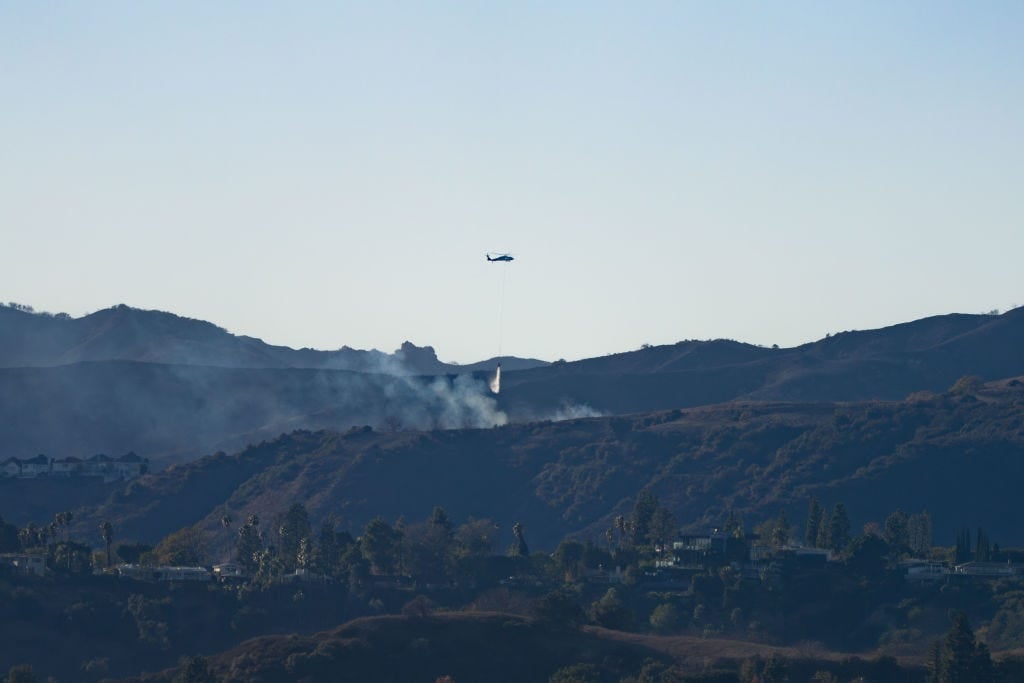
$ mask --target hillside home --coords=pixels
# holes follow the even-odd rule
[[[949,567],[942,563],[929,560],[910,560],[900,563],[905,571],[905,580],[918,583],[946,581],[952,572]]]
[[[154,568],[155,577],[157,581],[178,582],[207,582],[212,579],[210,571],[203,567],[165,566],[159,566]]]
[[[32,458],[20,461],[21,465],[21,472],[20,476],[23,478],[31,478],[48,475],[50,470],[50,462],[46,455],[40,454]]]
[[[80,474],[84,462],[79,458],[71,456],[67,458],[53,460],[51,464],[51,476],[62,477],[70,477]]]
[[[120,577],[140,581],[191,582],[206,582],[212,579],[210,571],[203,567],[159,566],[148,566],[132,564],[124,564],[117,567],[117,572]]]
[[[954,566],[954,574],[961,576],[986,577],[992,578],[997,577],[1008,577],[1015,576],[1018,572],[1016,566],[1009,563],[985,562],[972,561]]]
[[[148,460],[139,456],[135,452],[130,452],[112,461],[113,471],[117,478],[128,480],[140,476],[146,472],[148,468]]]
[[[65,458],[51,460],[41,454],[29,459],[9,458],[0,463],[0,478],[35,478],[43,476],[50,476],[63,478],[82,477],[102,477],[105,482],[134,479],[148,471],[148,459],[139,456],[132,451],[116,459],[104,454],[97,454],[85,460],[72,456]]]
[[[113,472],[114,474],[113,460],[111,457],[101,453],[91,456],[84,461],[82,469],[82,474],[86,476],[102,476],[105,480],[110,479],[114,479]]]
[[[222,582],[245,581],[248,577],[247,572],[238,564],[229,562],[215,565],[213,567],[213,575],[215,579]]]
[[[16,458],[11,457],[1,463],[0,464],[0,477],[16,477],[20,476],[21,468],[20,461]]]

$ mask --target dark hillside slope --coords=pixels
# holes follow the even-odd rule
[[[178,365],[193,365],[241,368],[286,368],[327,369],[396,374],[438,374],[495,367],[497,358],[462,367],[440,361],[432,347],[418,347],[406,341],[393,355],[374,350],[366,351],[345,347],[332,351],[292,348],[267,344],[260,339],[234,335],[211,323],[163,312],[135,309],[122,304],[78,318],[32,313],[0,305],[0,367],[49,366],[91,361],[121,360]],[[544,361],[506,357],[501,360],[509,370],[544,365]]]
[[[556,410],[561,404],[584,404],[600,412],[625,412],[688,407],[732,400],[838,401],[898,400],[916,391],[944,391],[963,375],[977,375],[989,381],[1024,374],[1024,307],[1000,315],[951,315],[934,317],[877,330],[842,333],[791,349],[765,349],[730,341],[686,342],[594,359],[507,373],[503,378],[503,407],[513,417]]]
[[[161,313],[118,307],[76,320],[53,318],[0,307],[0,347],[15,334],[7,323],[16,318],[35,331],[19,338],[21,346],[46,349],[59,335],[37,331],[52,326],[89,324],[92,337],[79,339],[61,358],[109,354],[145,355],[157,348],[174,357],[216,361],[217,365],[150,363],[110,360],[45,367],[0,367],[0,440],[9,456],[28,457],[42,452],[52,457],[133,451],[150,458],[157,467],[220,449],[231,451],[293,429],[342,429],[365,424],[381,429],[459,428],[602,414],[627,414],[687,408],[733,401],[843,402],[900,399],[920,390],[943,392],[966,374],[989,380],[1024,375],[1024,308],[1001,315],[945,315],[872,331],[842,333],[794,349],[767,349],[730,341],[687,342],[587,360],[516,370],[505,364],[500,396],[491,396],[484,381],[494,370],[476,364],[459,369],[463,379],[327,369],[282,366],[294,363],[316,364],[333,352],[285,349],[230,335],[210,324]],[[437,367],[433,349],[405,344],[384,367]],[[279,363],[282,367],[225,367],[232,364]]]
[[[670,663],[670,657],[650,648],[609,637],[600,632],[552,627],[523,617],[493,613],[451,613],[421,618],[387,616],[359,619],[333,630],[306,636],[296,635],[256,638],[211,659],[211,667],[220,680],[283,683],[297,681],[333,683],[340,680],[406,683],[410,681],[435,681],[449,675],[453,680],[519,683],[546,682],[558,669],[580,663],[592,664],[617,679],[639,670],[645,659]],[[131,680],[142,681],[172,681],[177,673],[168,671]]]
[[[253,512],[270,519],[293,502],[303,501],[315,523],[333,513],[355,534],[374,516],[412,520],[426,518],[435,504],[445,507],[453,519],[492,518],[507,531],[515,520],[524,523],[532,548],[552,548],[566,533],[601,541],[615,514],[629,514],[638,491],[649,487],[688,529],[699,530],[720,525],[731,506],[752,526],[785,510],[796,525],[802,521],[810,495],[830,504],[845,502],[856,524],[882,520],[895,509],[931,511],[937,542],[951,541],[959,527],[985,527],[1001,544],[1024,542],[1024,511],[1018,504],[1018,485],[1024,475],[1024,382],[1011,380],[964,392],[891,403],[835,404],[743,403],[643,415],[515,425],[494,429],[382,434],[366,429],[343,434],[298,432],[234,455],[205,458],[132,483],[97,510],[79,512],[82,533],[95,535],[99,521],[113,519],[121,535],[153,541],[180,526],[198,522],[225,554],[232,540],[219,523],[225,513],[242,520]]]
[[[215,449],[232,450],[297,427],[346,429],[354,425],[372,424],[424,429],[493,425],[503,421],[481,382],[380,375],[330,370],[221,368],[110,361],[43,368],[0,368],[0,441],[6,454],[27,457],[42,452],[51,457],[88,456],[99,451],[117,455],[133,449],[159,466],[167,461],[191,459]]]

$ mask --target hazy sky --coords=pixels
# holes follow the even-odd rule
[[[295,347],[395,349],[403,340],[434,345],[443,360],[467,362],[497,354],[502,274],[507,274],[502,350],[514,355],[573,359],[692,338],[728,337],[754,343],[792,345],[846,329],[864,329],[946,312],[977,312],[1024,303],[1024,6],[1023,2],[520,2],[502,3],[0,2],[0,298],[77,316],[121,302],[209,320],[236,332]],[[508,266],[486,263],[485,251],[512,251],[518,260]]]

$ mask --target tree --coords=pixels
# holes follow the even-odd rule
[[[816,499],[812,497],[809,503],[807,520],[805,534],[805,542],[807,546],[816,547],[823,519],[823,509]]]
[[[360,540],[360,547],[363,555],[370,564],[377,574],[389,574],[395,571],[398,565],[401,536],[401,532],[395,529],[379,516],[367,523]]]
[[[580,663],[569,666],[563,667],[555,671],[550,677],[548,683],[599,683],[604,680],[601,670],[593,664],[583,663]]]
[[[101,523],[100,527],[102,538],[105,544],[106,552],[106,566],[110,568],[111,562],[111,548],[113,537],[113,526],[108,520]]]
[[[10,667],[8,671],[7,675],[4,679],[4,683],[37,683],[38,679],[34,672],[32,666],[25,664]]]
[[[733,538],[744,539],[744,531],[743,520],[736,514],[734,509],[730,506],[723,528],[724,533]]]
[[[632,620],[632,616],[615,589],[609,588],[599,600],[595,600],[590,606],[590,618],[594,623],[607,629],[614,629],[620,631],[628,629]]]
[[[976,540],[976,547],[974,557],[976,561],[983,562],[988,561],[990,553],[990,544],[988,535],[980,526],[977,531]]]
[[[116,553],[121,560],[129,564],[138,564],[143,555],[152,551],[153,547],[151,545],[142,543],[121,543],[116,550]]]
[[[49,562],[50,568],[57,572],[83,575],[91,572],[91,548],[84,544],[73,541],[63,541],[49,547]]]
[[[789,664],[787,659],[776,652],[772,652],[765,663],[761,678],[764,683],[782,683],[788,680]]]
[[[217,683],[217,676],[210,670],[209,662],[206,657],[197,655],[183,658],[179,665],[179,674],[173,679],[173,683]]]
[[[563,540],[556,549],[552,557],[556,566],[559,570],[564,581],[570,582],[578,578],[580,571],[580,567],[584,554],[584,545],[576,541],[568,540]]]
[[[883,539],[898,552],[902,551],[910,547],[909,538],[908,517],[902,510],[898,509],[886,518],[884,525]]]
[[[985,645],[977,643],[965,613],[959,610],[954,616],[951,627],[933,659],[931,676],[934,683],[987,683],[993,680],[993,666],[990,654]]]
[[[958,534],[956,539],[955,562],[960,563],[967,562],[971,557],[971,536],[969,528],[962,528]]]
[[[930,514],[925,510],[918,514],[911,515],[908,520],[908,537],[909,547],[912,554],[919,557],[923,557],[930,552],[932,545],[932,523]]]
[[[460,558],[486,558],[493,553],[495,539],[497,527],[491,519],[480,519],[470,518],[456,529],[454,537]]]
[[[291,571],[296,568],[298,555],[304,538],[307,543],[311,535],[311,530],[308,513],[304,505],[300,503],[294,503],[289,508],[278,526],[279,550],[282,566],[285,571]]]
[[[205,532],[199,527],[193,526],[183,528],[169,535],[162,540],[153,551],[158,564],[177,566],[200,566],[206,563],[206,541]]]
[[[15,525],[7,523],[0,516],[0,553],[17,552],[20,548],[20,544],[18,536],[18,529]]]
[[[554,626],[566,627],[578,625],[582,621],[584,614],[574,595],[568,590],[560,589],[548,593],[534,605],[533,614],[538,619]]]
[[[826,547],[836,552],[842,551],[849,544],[850,538],[850,531],[851,525],[845,507],[842,503],[836,503],[831,514],[828,525],[828,538]]]
[[[772,530],[771,539],[772,545],[776,547],[783,547],[788,544],[790,536],[790,531],[788,519],[785,510],[781,510],[779,515]]]
[[[658,498],[648,489],[643,489],[638,493],[631,516],[634,544],[647,544],[651,542],[650,536],[651,522],[655,513],[659,506]]]
[[[651,517],[650,524],[649,535],[653,544],[663,547],[674,539],[678,531],[678,524],[674,515],[666,507],[658,506]]]
[[[405,572],[429,583],[441,583],[452,575],[454,566],[453,539],[449,526],[429,521],[412,524],[404,529],[401,548],[401,563]]]
[[[322,523],[318,538],[318,542],[314,554],[314,566],[320,572],[332,576],[339,576],[341,569],[341,559],[345,548],[353,542],[351,535],[346,532],[339,533],[333,518],[328,518]]]
[[[516,521],[513,525],[512,530],[517,543],[514,545],[512,555],[520,557],[529,557],[529,549],[524,537],[524,527],[520,522]]]
[[[950,388],[949,393],[962,396],[975,394],[983,388],[984,382],[980,377],[972,375],[966,375],[959,378]]]
[[[651,625],[658,633],[668,633],[677,629],[680,622],[680,616],[679,611],[672,603],[664,603],[657,606],[653,611],[649,619]]]
[[[247,522],[238,528],[235,546],[235,560],[248,575],[254,575],[259,567],[258,555],[263,549],[263,538],[259,528],[260,520],[257,514],[249,515]]]

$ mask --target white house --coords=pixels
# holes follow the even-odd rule
[[[79,474],[82,468],[82,459],[71,456],[63,459],[56,459],[51,462],[51,475],[59,477],[70,477]]]
[[[40,454],[32,458],[21,461],[21,472],[20,476],[23,478],[32,478],[43,475],[48,475],[50,470],[50,460],[44,454]]]
[[[12,457],[0,463],[0,477],[16,477],[20,476],[21,470],[20,460]]]

